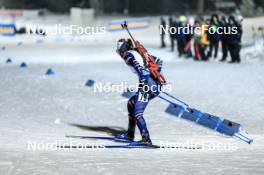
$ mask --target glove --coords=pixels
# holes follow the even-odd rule
[[[143,58],[143,63],[145,68],[150,68],[150,66],[148,62],[144,59]]]
[[[139,86],[138,87],[140,91],[144,93],[148,93],[150,89],[148,85],[148,77],[146,76],[141,76],[140,79]]]
[[[129,50],[133,50],[134,49],[133,44],[131,39],[127,39],[126,43],[129,49]]]

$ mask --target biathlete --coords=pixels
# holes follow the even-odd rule
[[[144,59],[142,65],[137,60],[135,56],[135,50],[143,57],[142,50],[146,51],[142,45],[138,41],[134,44],[136,45],[134,48],[132,41],[129,39],[120,39],[117,43],[117,49],[116,51],[121,57],[129,67],[131,67],[133,72],[137,74],[139,81],[138,89],[134,96],[129,99],[127,104],[128,114],[128,128],[126,132],[116,136],[116,139],[127,140],[131,141],[133,145],[134,144],[152,145],[150,135],[147,126],[146,122],[143,116],[145,110],[150,100],[151,100],[158,96],[161,90],[162,83],[158,79],[154,77],[150,70],[150,66],[148,62]],[[158,75],[161,71],[162,67],[162,61],[161,59],[151,55],[147,55],[151,58],[152,62],[155,66]],[[138,128],[143,139],[137,142],[133,142],[135,133],[135,128],[136,124]]]

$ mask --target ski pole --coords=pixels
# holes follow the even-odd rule
[[[166,92],[161,92],[164,94],[174,99],[183,104],[188,108],[189,108],[189,105],[186,103],[177,98],[170,94]]]
[[[173,106],[178,106],[178,105],[171,101],[159,95],[158,97],[163,100],[169,103],[175,105]]]
[[[135,40],[130,32],[128,28],[127,23],[125,20],[123,25],[122,23],[121,26],[121,27],[126,30],[134,43],[135,43]]]

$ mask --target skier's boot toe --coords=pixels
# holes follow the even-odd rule
[[[126,133],[122,133],[116,136],[115,137],[116,140],[118,141],[118,140],[122,141],[133,142],[134,137],[129,136],[128,133],[129,132],[124,132]]]
[[[131,145],[136,146],[144,145],[149,146],[153,145],[152,144],[152,142],[150,138],[143,138],[143,139],[139,141],[135,141],[131,143]]]

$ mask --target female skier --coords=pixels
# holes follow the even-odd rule
[[[149,132],[147,128],[147,125],[143,116],[144,111],[148,105],[149,101],[158,96],[161,88],[161,84],[150,72],[149,65],[143,58],[143,64],[141,65],[137,60],[135,56],[135,51],[139,52],[142,55],[140,52],[139,47],[144,47],[137,41],[138,47],[134,48],[131,39],[120,39],[117,43],[117,49],[116,51],[121,57],[129,67],[131,67],[133,72],[137,74],[139,81],[138,89],[134,96],[129,99],[127,104],[128,114],[128,129],[126,132],[116,136],[116,139],[125,140],[131,141],[134,145],[140,144],[145,145],[152,145]],[[133,142],[134,138],[136,124],[139,129],[140,133],[143,139],[137,142]],[[158,67],[158,72],[162,71],[161,70],[162,64],[162,60],[156,57],[149,55],[154,61]]]

